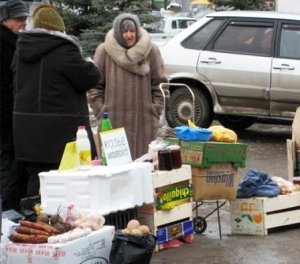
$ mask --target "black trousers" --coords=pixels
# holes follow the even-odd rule
[[[22,176],[22,184],[25,188],[22,190],[21,194],[21,198],[39,195],[40,193],[40,187],[39,176],[38,176],[40,172],[46,172],[52,170],[57,170],[59,167],[59,163],[46,163],[36,162],[18,161],[18,168],[19,172]]]
[[[19,210],[22,186],[19,178],[18,163],[15,159],[14,150],[12,149],[8,149],[4,150],[0,150],[0,193],[2,201],[2,209],[3,211],[11,209]]]
[[[38,162],[16,161],[14,158],[14,152],[8,151],[0,151],[0,166],[1,170],[0,172],[1,180],[0,185],[1,187],[0,192],[2,200],[2,209],[3,211],[11,209],[18,211],[20,210],[20,199],[27,197],[35,196],[40,194],[40,190],[39,173],[44,171],[55,170],[59,168],[59,163],[42,163]]]

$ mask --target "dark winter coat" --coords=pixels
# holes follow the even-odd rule
[[[0,149],[5,150],[13,148],[12,123],[13,101],[13,74],[10,68],[14,53],[17,39],[17,35],[3,25],[0,25]]]
[[[163,61],[160,53],[158,47],[151,43],[151,39],[145,30],[141,28],[139,31],[140,37],[137,43],[132,47],[128,49],[121,46],[114,37],[114,33],[111,29],[106,36],[105,42],[97,48],[94,56],[94,60],[101,72],[101,79],[97,89],[93,89],[88,92],[88,96],[89,102],[97,118],[101,118],[103,111],[108,111],[114,128],[124,127],[126,132],[133,160],[147,153],[148,149],[148,144],[155,139],[159,125],[159,119],[163,109],[163,96],[159,86],[160,83],[167,82]]]
[[[66,143],[74,140],[76,136],[77,127],[84,124],[90,131],[86,95],[86,91],[96,85],[99,79],[99,70],[94,64],[83,59],[80,50],[79,42],[74,38],[63,33],[41,29],[33,29],[33,30],[22,32],[18,40],[16,51],[15,76],[16,85],[15,100],[15,105],[13,115],[14,134],[16,158],[20,160],[39,162],[51,162],[55,163],[60,161]]]

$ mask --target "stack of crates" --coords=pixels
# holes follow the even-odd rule
[[[182,156],[182,161],[184,164],[188,164],[192,166],[192,174],[193,196],[194,201],[227,199],[225,200],[236,200],[236,191],[240,176],[238,170],[239,167],[244,169],[246,161],[247,144],[239,143],[214,142],[210,141],[205,142],[201,141],[180,141],[180,144]],[[175,139],[169,139],[167,140],[173,144]],[[179,141],[177,138],[177,144]]]
[[[141,224],[145,224],[149,226],[152,232],[157,238],[157,243],[155,249],[156,252],[164,248],[168,242],[177,239],[183,238],[191,242],[193,239],[192,203],[191,169],[191,165],[182,165],[182,167],[178,169],[174,169],[170,171],[154,171],[152,174],[154,200],[154,204],[149,204],[138,208],[138,219]]]

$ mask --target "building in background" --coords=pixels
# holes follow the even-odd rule
[[[152,0],[153,6],[156,10],[167,9],[167,7],[175,3],[181,6],[181,8],[180,12],[188,12],[190,9],[190,4],[191,0]]]
[[[298,13],[299,15],[300,11],[300,1],[298,0],[275,0],[275,10],[281,12]]]

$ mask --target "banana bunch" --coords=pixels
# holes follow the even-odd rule
[[[199,128],[199,127],[195,125],[193,121],[189,119],[188,122],[188,126],[192,128]]]

